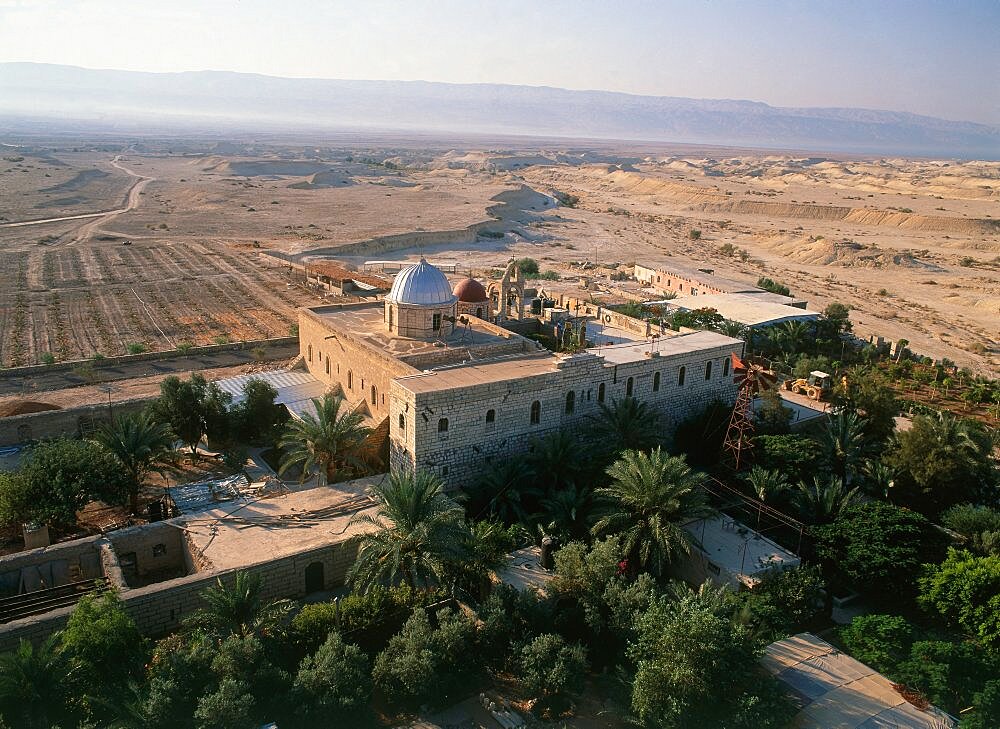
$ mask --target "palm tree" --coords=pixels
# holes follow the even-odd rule
[[[266,635],[272,632],[293,607],[289,600],[264,600],[262,595],[263,579],[258,575],[242,570],[235,573],[232,585],[227,585],[218,577],[216,586],[205,589],[201,594],[205,607],[193,614],[186,622],[189,627],[203,630],[212,635],[222,638],[234,635],[245,637],[252,635]]]
[[[868,493],[882,499],[888,500],[892,489],[895,485],[895,472],[893,468],[882,461],[867,460],[862,470],[864,475],[864,485]]]
[[[534,484],[534,473],[524,461],[516,458],[506,458],[489,466],[470,489],[467,498],[470,511],[470,518],[477,520],[484,517],[497,519],[506,524],[527,523],[529,515],[543,494]]]
[[[693,538],[681,527],[688,521],[709,516],[713,513],[705,493],[700,487],[706,477],[702,473],[692,471],[682,457],[672,457],[658,447],[648,454],[628,449],[606,471],[613,481],[609,486],[598,489],[597,494],[608,502],[607,512],[593,527],[593,534],[619,534],[622,538],[622,547],[633,565],[660,574],[676,556],[689,553]]]
[[[138,510],[138,496],[143,482],[156,465],[166,460],[173,450],[174,439],[169,427],[165,424],[156,422],[148,412],[123,415],[115,419],[96,434],[95,439],[116,457],[121,464],[128,477],[128,494],[130,510],[134,515]]]
[[[279,476],[294,466],[302,466],[302,481],[316,468],[322,486],[343,476],[363,471],[365,467],[362,455],[363,445],[371,429],[363,425],[364,415],[342,409],[344,398],[328,393],[321,399],[315,397],[312,401],[317,414],[303,413],[300,419],[291,419],[279,443],[279,447],[286,450],[279,471]]]
[[[771,503],[777,501],[790,489],[791,485],[784,474],[779,471],[768,469],[755,465],[747,475],[745,479],[756,497],[760,502]]]
[[[545,533],[558,536],[563,543],[577,539],[584,539],[590,534],[593,506],[591,488],[577,488],[572,485],[553,492],[541,502],[542,511],[539,516],[545,524]]]
[[[590,449],[582,447],[579,439],[566,430],[556,430],[540,438],[533,441],[531,451],[527,458],[528,465],[534,473],[536,486],[542,491],[549,492],[581,483],[590,466]]]
[[[812,484],[800,482],[796,501],[803,519],[810,524],[824,524],[832,522],[848,507],[861,501],[861,495],[857,486],[847,490],[842,479],[836,476],[830,476],[824,481],[818,476],[814,476]]]
[[[723,335],[738,339],[745,339],[750,333],[749,327],[739,322],[726,319],[717,326],[717,331]]]
[[[783,350],[789,353],[795,353],[801,351],[804,342],[809,338],[810,332],[810,327],[805,322],[799,321],[788,321],[776,327],[780,331],[781,345]]]
[[[0,715],[14,726],[30,728],[47,729],[52,726],[60,726],[63,719],[68,719],[66,688],[68,680],[75,671],[63,657],[58,648],[60,634],[56,633],[51,636],[37,648],[22,638],[14,651],[0,654]]]
[[[868,422],[852,411],[843,411],[830,416],[825,428],[819,433],[818,440],[823,460],[833,473],[849,484],[856,469],[862,462],[865,449],[865,428]]]
[[[499,581],[498,572],[509,564],[511,552],[517,547],[524,537],[524,530],[518,525],[508,527],[497,521],[484,520],[475,522],[464,532],[465,542],[463,558],[459,560],[449,561],[447,565],[449,576],[464,590],[479,600],[485,599],[489,593],[491,586]]]
[[[621,400],[613,400],[610,406],[605,403],[600,403],[600,412],[591,418],[589,433],[596,443],[614,458],[627,449],[645,451],[661,444],[663,440],[663,428],[662,419],[658,412],[632,397],[627,397]]]
[[[396,471],[371,489],[371,494],[377,502],[377,514],[360,513],[351,518],[350,524],[367,526],[370,530],[360,536],[358,555],[349,575],[349,581],[363,592],[380,583],[392,584],[400,580],[412,588],[429,586],[442,581],[449,563],[465,557],[468,533],[461,508],[443,493],[440,479],[424,470],[415,473]]]

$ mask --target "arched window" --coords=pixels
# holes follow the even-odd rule
[[[565,414],[573,414],[575,407],[575,391],[569,391],[566,396],[565,407]]]
[[[443,433],[448,431],[449,423],[448,418],[440,418],[438,425],[438,432]]]
[[[475,316],[478,318],[482,318],[483,316],[483,311],[482,307],[477,307],[476,310]]]
[[[730,358],[726,357],[723,362],[723,377],[728,377],[730,370]]]
[[[495,423],[496,413],[494,409],[489,409],[486,413],[485,419],[487,424],[491,424]]]
[[[353,373],[350,369],[347,374],[347,386],[349,390],[353,389]]]
[[[391,331],[394,321],[394,316],[393,309],[390,305],[388,308],[388,326]]]
[[[398,419],[399,427],[400,431],[405,433],[406,425],[406,420],[404,414],[400,413]]]
[[[659,371],[655,371],[653,375],[652,386],[652,392],[659,392],[660,385],[661,375]]]
[[[634,382],[633,377],[628,377],[626,383],[626,392],[625,390],[626,397],[632,397],[633,391]]]
[[[705,380],[711,380],[713,362],[710,360],[706,363],[705,372]]]
[[[598,389],[598,393],[597,398],[599,403],[603,403],[605,400],[605,384],[600,382]]]
[[[534,425],[540,423],[540,401],[535,400],[532,404],[530,410],[530,424]]]
[[[325,367],[327,376],[328,375],[330,375],[330,359],[328,358],[327,357]]]
[[[682,366],[679,370],[678,377],[678,386],[683,386],[685,382],[686,372],[686,367]]]
[[[313,358],[313,349],[311,344],[309,344],[308,347],[307,353],[308,361],[312,362]]]
[[[372,385],[370,389],[371,403],[373,405],[377,405],[377,393],[376,386]]]

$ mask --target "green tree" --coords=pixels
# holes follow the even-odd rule
[[[819,567],[801,567],[767,574],[750,590],[739,593],[737,597],[742,604],[742,617],[758,634],[766,636],[768,640],[776,640],[812,627],[823,612],[826,585]]]
[[[690,552],[692,538],[681,526],[689,520],[710,516],[713,512],[701,487],[705,478],[703,474],[691,470],[682,457],[673,457],[658,448],[648,454],[629,449],[606,471],[613,481],[610,485],[597,490],[598,496],[607,501],[607,511],[593,527],[593,534],[621,534],[623,550],[628,556],[633,569],[647,569],[659,576],[676,557]]]
[[[231,398],[227,393],[223,393],[216,383],[208,383],[202,375],[193,372],[189,380],[184,381],[175,376],[170,376],[162,380],[160,396],[149,405],[149,412],[155,421],[169,425],[174,435],[191,449],[192,457],[197,454],[197,446],[201,439],[210,429],[217,430],[226,417],[226,407]],[[219,433],[213,431],[212,435],[219,439]]]
[[[444,495],[441,482],[437,477],[425,471],[409,472],[396,471],[371,488],[371,494],[377,504],[377,513],[359,513],[352,518],[350,523],[364,525],[370,529],[358,537],[359,544],[358,555],[349,575],[350,582],[363,592],[380,583],[391,584],[401,579],[409,587],[428,587],[444,578],[449,563],[465,557],[468,529],[464,523],[462,511],[451,499]]]
[[[587,668],[586,650],[579,644],[568,644],[563,637],[557,634],[548,633],[537,637],[522,649],[520,664],[520,678],[526,690],[533,696],[540,699],[546,699],[565,693],[575,693],[582,690]]]
[[[351,474],[362,472],[365,466],[362,454],[363,445],[371,430],[363,425],[364,419],[362,414],[345,409],[343,398],[327,393],[322,399],[312,399],[317,415],[307,412],[303,413],[300,419],[294,419],[289,422],[279,444],[286,451],[279,470],[280,475],[296,465],[303,469],[303,480],[315,469],[318,473],[321,486]]]
[[[721,615],[692,594],[675,601],[661,596],[638,619],[638,638],[629,646],[629,654],[636,666],[631,698],[633,711],[644,726],[671,729],[714,727],[725,729],[760,727],[777,729],[789,723],[794,710],[777,688],[776,681],[760,673],[757,662],[761,649],[748,629]]]
[[[355,720],[366,712],[372,689],[371,666],[367,657],[357,646],[344,642],[338,632],[331,632],[315,654],[304,658],[293,681],[292,696],[297,715],[310,726],[345,724]]]
[[[255,699],[247,682],[232,678],[225,678],[220,681],[215,689],[199,698],[194,715],[196,729],[250,729],[258,724],[255,718]]]
[[[273,632],[292,607],[289,600],[265,600],[263,593],[263,579],[256,574],[241,570],[233,574],[232,584],[226,584],[221,577],[216,579],[216,585],[202,591],[201,597],[205,607],[193,614],[187,621],[188,627],[204,631],[208,634],[223,637],[234,635],[245,637],[253,635],[267,635]]]
[[[193,717],[200,697],[215,680],[210,668],[217,651],[217,642],[201,633],[187,634],[176,633],[158,641],[147,668],[146,681],[147,690],[144,711],[150,726],[156,729],[175,729],[181,726],[191,726],[191,722],[182,723],[180,717]]]
[[[255,445],[267,445],[276,441],[289,418],[288,410],[282,405],[275,403],[277,392],[270,384],[258,378],[252,378],[243,385],[243,399],[231,409],[230,413],[233,423],[233,434],[237,442]]]
[[[574,539],[583,539],[589,535],[594,519],[593,494],[591,488],[569,486],[552,493],[541,501],[541,512],[538,516],[543,524],[546,533],[557,536],[563,544]]]
[[[753,451],[755,463],[763,468],[783,473],[790,481],[795,482],[810,478],[814,473],[817,454],[816,443],[811,438],[801,435],[762,435],[753,438]]]
[[[888,457],[888,462],[900,474],[896,488],[901,500],[927,514],[934,515],[957,503],[976,501],[988,495],[996,480],[996,470],[991,458],[993,445],[989,436],[979,427],[969,421],[963,421],[946,414],[936,416],[917,415],[913,420],[911,429],[897,434],[897,444]]]
[[[517,260],[517,266],[521,274],[525,276],[525,277],[537,275],[539,272],[539,266],[536,260],[525,257]]]
[[[71,614],[61,638],[62,653],[75,668],[74,694],[85,698],[85,702],[92,707],[99,707],[124,695],[131,678],[142,670],[147,654],[145,644],[133,619],[128,615],[116,591],[107,591],[84,596]]]
[[[758,500],[772,505],[783,500],[791,489],[791,485],[785,475],[778,471],[763,468],[755,464],[744,477],[753,494]]]
[[[813,529],[816,551],[819,558],[831,572],[842,576],[869,594],[890,602],[904,601],[913,595],[915,581],[923,563],[940,559],[944,551],[943,539],[927,520],[918,513],[879,501],[847,505],[833,523]]]
[[[153,420],[149,413],[134,413],[117,417],[108,425],[98,431],[95,440],[116,457],[127,476],[127,489],[117,503],[128,503],[132,514],[138,513],[138,498],[141,487],[147,477],[156,465],[166,460],[173,451],[173,439],[168,427]]]
[[[904,617],[885,614],[870,614],[854,617],[850,624],[840,629],[839,638],[850,655],[865,664],[884,674],[894,675],[901,663],[907,659],[915,638],[915,629]]]
[[[793,413],[791,409],[784,406],[780,393],[777,389],[771,388],[762,390],[759,396],[759,403],[754,416],[756,433],[762,435],[778,435],[790,433],[790,424]]]
[[[962,729],[990,729],[1000,725],[1000,680],[993,680],[985,683],[982,689],[974,695],[970,711],[965,714],[962,723]]]
[[[14,651],[0,654],[0,724],[14,728],[35,729],[48,729],[52,727],[73,726],[70,705],[70,684],[75,681],[75,670],[59,650],[60,635],[55,633],[37,647],[22,638]]]
[[[485,598],[494,584],[500,581],[496,574],[510,562],[510,553],[518,546],[523,534],[522,528],[517,525],[506,527],[499,521],[482,520],[471,524],[470,528],[464,531],[464,545],[461,550],[461,558],[447,561],[446,569],[455,586],[463,590],[477,601]]]
[[[0,479],[0,517],[5,523],[28,522],[46,523],[59,527],[72,526],[76,521],[76,514],[92,497],[114,501],[115,494],[127,493],[127,476],[114,456],[98,443],[59,438],[39,443],[32,448],[16,474]]]
[[[942,523],[948,528],[960,534],[968,540],[969,547],[975,552],[981,555],[993,555],[1000,556],[1000,511],[990,507],[965,504],[953,506],[942,515]]]
[[[425,610],[417,608],[398,635],[393,636],[385,650],[376,657],[372,676],[375,684],[390,703],[406,707],[415,707],[423,704],[438,705],[454,695],[475,678],[479,671],[474,652],[475,626],[470,618],[450,610],[440,610],[437,615],[438,629],[433,628]]]
[[[820,432],[817,440],[823,462],[833,473],[846,483],[850,483],[863,460],[865,449],[864,433],[865,421],[853,412],[842,412],[831,415],[825,426]]]
[[[695,467],[710,468],[717,466],[719,462],[721,449],[732,415],[732,406],[715,399],[706,405],[702,411],[679,423],[673,434],[673,449],[686,457],[688,463]]]
[[[589,449],[582,446],[580,440],[567,430],[557,430],[533,441],[531,451],[527,454],[526,461],[534,476],[536,485],[542,490],[549,493],[567,488],[585,485],[592,467]]]
[[[589,434],[598,445],[607,458],[614,458],[625,450],[648,450],[662,443],[663,439],[663,424],[659,413],[646,404],[631,397],[627,397],[621,400],[613,400],[610,406],[605,403],[599,403],[599,413],[590,417]]]
[[[863,418],[863,441],[866,447],[873,448],[884,446],[895,432],[895,417],[900,413],[900,404],[893,389],[885,384],[882,378],[869,371],[855,368],[845,376],[846,384],[842,381],[833,389],[832,402],[838,411],[853,413]]]
[[[919,581],[919,604],[928,611],[940,615],[950,624],[960,629],[994,651],[1000,650],[1000,556],[977,557],[965,550],[949,549],[947,557],[941,565],[927,565]]]
[[[850,506],[861,501],[861,496],[858,487],[848,489],[841,478],[834,476],[823,478],[815,475],[811,483],[801,482],[795,499],[800,518],[810,524],[826,524],[832,522]]]
[[[471,519],[490,518],[498,519],[506,524],[527,523],[529,514],[535,511],[543,492],[534,485],[534,474],[524,460],[516,458],[505,458],[488,465],[468,491],[467,508]]]

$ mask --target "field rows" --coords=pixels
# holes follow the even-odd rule
[[[44,362],[88,358],[97,353],[106,356],[121,355],[139,347],[151,350],[171,349],[186,342],[194,345],[287,336],[296,319],[295,308],[317,301],[314,296],[298,286],[288,287],[285,273],[261,265],[253,256],[195,243],[182,244],[74,247],[34,249],[30,255],[0,254],[0,365],[5,367]]]

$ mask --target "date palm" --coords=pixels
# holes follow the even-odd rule
[[[321,485],[364,470],[363,445],[371,429],[363,425],[364,415],[345,409],[344,398],[328,393],[322,398],[312,399],[317,414],[306,412],[298,419],[291,419],[278,445],[286,451],[279,470],[279,475],[286,473],[291,467],[298,466],[302,468],[302,481],[316,469]]]
[[[155,421],[149,413],[143,412],[124,415],[116,418],[108,425],[97,432],[95,439],[116,457],[127,475],[128,496],[129,506],[132,513],[137,513],[139,492],[143,483],[151,471],[155,470],[157,465],[163,462],[172,454],[174,441],[172,433],[167,425]]]
[[[803,520],[811,524],[826,524],[833,521],[849,506],[861,501],[862,497],[858,487],[848,489],[841,478],[832,475],[823,480],[818,476],[814,476],[812,483],[800,482],[796,502]]]
[[[265,600],[263,596],[263,580],[259,575],[240,570],[236,572],[230,586],[217,577],[217,585],[204,590],[201,594],[205,607],[193,614],[186,622],[188,627],[200,629],[221,639],[233,635],[245,637],[252,635],[266,635],[272,632],[293,607],[289,600]]]
[[[506,524],[527,523],[529,514],[533,511],[543,493],[535,485],[535,475],[526,462],[517,458],[507,458],[489,465],[475,483],[468,489],[467,502],[471,519],[490,518],[497,519]]]
[[[621,536],[623,549],[635,566],[660,574],[676,557],[690,552],[692,537],[681,527],[685,523],[714,513],[701,486],[705,478],[704,474],[692,470],[682,457],[674,457],[657,448],[648,454],[629,449],[606,470],[613,483],[597,490],[597,495],[607,503],[605,513],[593,527],[593,535],[616,534]]]
[[[627,397],[621,400],[614,400],[610,406],[605,403],[600,403],[600,412],[590,419],[589,434],[594,440],[611,458],[615,458],[624,451],[631,450],[645,451],[663,443],[663,426],[662,419],[658,412],[632,397]]]
[[[63,720],[68,719],[66,688],[70,677],[75,671],[58,649],[59,633],[51,636],[37,647],[22,638],[15,650],[0,655],[0,715],[13,726],[30,728],[47,729],[52,726],[61,726]]]
[[[541,502],[541,521],[546,525],[544,529],[545,533],[556,535],[565,543],[575,539],[584,539],[588,536],[593,520],[593,502],[591,488],[578,488],[572,485],[553,492]]]
[[[536,486],[545,493],[581,484],[585,479],[590,466],[590,449],[583,445],[578,437],[565,430],[556,430],[533,442],[533,448],[527,457],[527,464],[534,473]]]
[[[396,471],[373,487],[370,493],[377,503],[376,514],[360,513],[351,518],[350,524],[369,527],[359,538],[358,556],[350,572],[349,581],[363,593],[378,584],[393,584],[401,581],[412,588],[427,587],[442,582],[449,564],[466,556],[468,531],[461,508],[443,493],[440,479],[426,471],[408,472]]]
[[[772,504],[782,498],[790,489],[791,485],[784,474],[779,471],[768,469],[755,465],[746,476],[745,480],[752,490],[755,496],[759,501]]]
[[[855,472],[863,460],[865,448],[865,429],[867,421],[853,412],[843,411],[830,416],[825,428],[818,435],[818,442],[823,460],[829,469],[846,483],[850,482]]]

